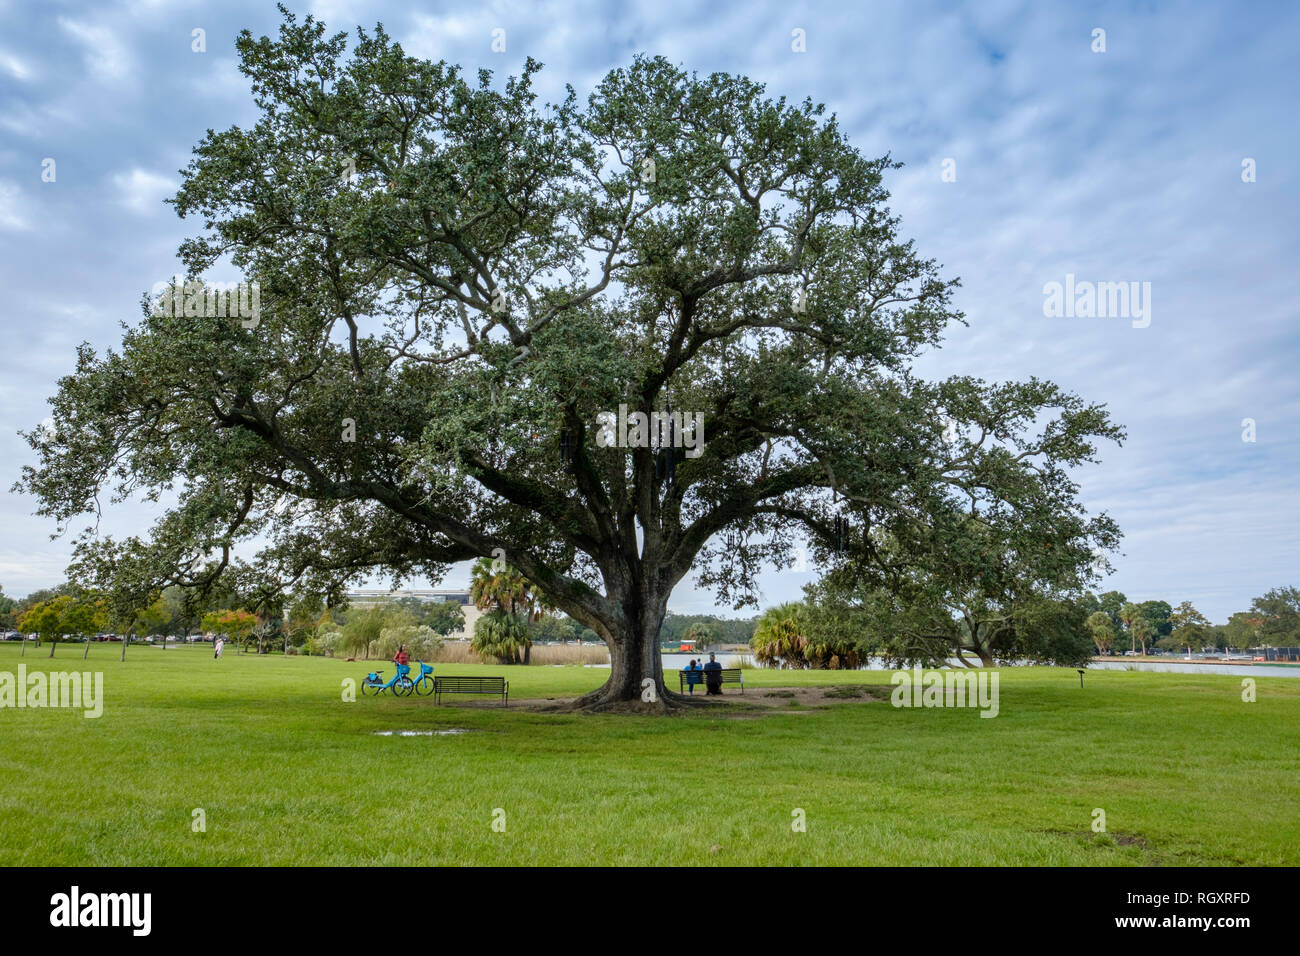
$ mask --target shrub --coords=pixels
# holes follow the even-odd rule
[[[341,648],[343,640],[343,636],[341,631],[336,629],[327,631],[316,638],[315,641],[321,653],[327,656],[331,657],[335,656],[336,651]]]
[[[376,654],[385,659],[392,659],[396,654],[399,647],[404,645],[413,660],[431,660],[443,644],[442,638],[428,626],[418,625],[404,625],[383,629],[375,646]]]

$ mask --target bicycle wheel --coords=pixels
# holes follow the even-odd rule
[[[402,678],[395,683],[392,689],[395,696],[402,697],[410,695],[413,688],[413,682],[408,678]]]
[[[417,695],[423,696],[432,694],[434,690],[434,683],[432,679],[426,676],[415,682],[414,689]]]
[[[361,691],[363,696],[375,696],[379,691],[379,685],[372,684],[367,680],[363,680],[361,686]]]

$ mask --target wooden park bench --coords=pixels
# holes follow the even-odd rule
[[[442,694],[492,694],[500,697],[504,706],[508,706],[508,681],[501,677],[438,676],[434,680],[434,688],[435,704],[440,704]]]
[[[743,695],[744,691],[743,671],[739,668],[729,669],[725,668],[720,671],[722,685],[733,684],[739,685]],[[687,684],[689,672],[683,669],[679,673],[679,691],[685,694],[688,689]],[[706,687],[706,677],[708,672],[702,670],[694,672],[698,678],[698,686],[702,688]]]

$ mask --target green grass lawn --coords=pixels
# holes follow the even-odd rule
[[[83,665],[80,646],[61,646],[53,661],[31,646],[22,661],[30,670],[101,670],[105,681],[104,716],[88,720],[75,710],[0,709],[0,865],[649,864],[1295,865],[1300,858],[1300,680],[1260,678],[1256,703],[1242,703],[1240,677],[1090,671],[1084,690],[1072,669],[1003,669],[998,718],[982,720],[975,709],[896,709],[885,702],[847,701],[822,709],[780,706],[745,720],[698,712],[682,717],[560,715],[468,707],[437,707],[427,698],[341,700],[341,681],[364,676],[368,665],[316,658],[236,656],[213,661],[210,649],[133,647],[119,664],[120,645],[101,644]],[[604,681],[600,669],[438,665],[439,674],[500,673],[511,679],[511,699],[574,696]],[[747,695],[796,684],[888,683],[888,672],[746,672]],[[445,736],[375,736],[378,729],[473,730]],[[0,671],[17,672],[19,645],[0,643]],[[1108,834],[1092,833],[1093,808],[1105,809]],[[806,812],[806,833],[790,828],[795,807]],[[206,833],[191,830],[196,807],[206,813]],[[491,828],[496,808],[505,813],[505,832]]]

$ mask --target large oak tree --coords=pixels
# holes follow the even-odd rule
[[[1071,467],[1094,459],[1096,439],[1120,437],[1104,410],[1041,380],[991,386],[974,377],[922,382],[910,366],[960,316],[951,303],[956,284],[900,237],[882,181],[895,162],[861,156],[822,107],[767,97],[762,85],[734,75],[696,76],[654,57],[611,71],[588,98],[540,106],[532,87],[538,64],[503,82],[407,56],[380,27],[349,39],[287,14],[277,39],[241,34],[237,50],[261,115],[255,125],[206,135],[173,203],[203,228],[179,250],[192,281],[229,262],[261,290],[257,322],[146,312],[103,357],[85,345],[53,401],[53,425],[28,436],[40,458],[21,483],[61,525],[100,506],[101,491],[176,500],[146,537],[115,541],[87,533],[78,544],[77,572],[126,605],[169,583],[200,587],[224,574],[245,591],[313,588],[329,594],[374,571],[439,580],[451,562],[502,556],[561,609],[605,639],[613,659],[609,681],[581,703],[594,707],[652,697],[657,708],[678,704],[664,686],[657,637],[672,589],[691,571],[725,603],[754,603],[757,570],[790,562],[805,537],[821,562],[871,558],[872,528],[898,541],[923,540],[910,527],[984,513],[1060,541],[1082,560],[1115,542],[1107,523],[1081,525]],[[597,416],[620,408],[703,415],[702,448],[604,447]]]

